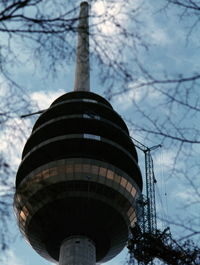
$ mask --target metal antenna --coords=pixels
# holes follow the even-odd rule
[[[86,2],[82,2],[80,6],[79,22],[78,31],[78,37],[77,46],[76,59],[75,78],[74,87],[74,91],[90,91],[90,72],[89,51],[89,37],[88,16],[88,3]]]

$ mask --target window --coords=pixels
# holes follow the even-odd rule
[[[115,181],[118,183],[120,183],[121,179],[121,176],[115,173],[114,180]]]
[[[58,172],[58,174],[64,174],[65,172],[65,165],[61,166],[58,166],[57,170]]]
[[[126,187],[127,181],[126,179],[122,177],[121,182],[120,184],[124,187]]]
[[[81,181],[75,181],[75,190],[77,191],[81,191]]]
[[[136,223],[136,215],[135,211],[134,211],[129,218],[131,222],[132,222],[134,219]]]
[[[53,167],[55,168],[50,168],[50,176],[54,176],[57,175],[57,167]]]
[[[21,210],[20,215],[23,219],[25,222],[27,218],[23,211],[22,212]]]
[[[19,194],[17,194],[17,198],[20,203],[21,200],[21,195]]]
[[[102,167],[100,167],[99,175],[104,176],[102,177],[106,177],[106,175],[107,169]]]
[[[45,179],[49,178],[50,174],[49,176],[49,169],[46,170],[42,172],[43,178],[44,179]]]
[[[32,207],[29,201],[27,201],[26,204],[26,209],[27,207],[30,211],[32,208]]]
[[[23,187],[23,191],[25,192],[29,190],[30,187],[29,182],[29,181],[25,183]]]
[[[66,173],[72,173],[73,171],[73,165],[66,165]]]
[[[77,172],[82,172],[82,164],[75,164],[74,167],[74,171]]]
[[[103,190],[104,185],[103,187],[103,185],[98,183],[97,186],[97,190],[95,191],[99,194],[101,194]]]
[[[133,186],[131,193],[132,196],[135,197],[136,191],[136,190]]]
[[[96,183],[94,182],[90,182],[89,185],[89,191],[91,192],[95,192],[96,188]]]
[[[30,186],[33,186],[35,183],[35,177],[34,177],[29,180]]]
[[[36,182],[40,182],[42,179],[42,174],[40,173],[35,176]]]
[[[25,220],[22,217],[23,214],[22,215],[20,214],[20,222],[23,226],[25,226]],[[21,213],[23,213],[22,211]],[[25,215],[24,216],[25,216]],[[25,217],[26,218],[26,217]]]
[[[110,170],[108,170],[107,174],[107,178],[108,178],[112,180],[113,180],[114,176],[114,172]]]
[[[83,164],[83,172],[88,173],[90,173],[90,168],[91,166],[87,164]]]
[[[132,206],[131,206],[127,213],[128,217],[133,213],[134,209]]]
[[[29,212],[27,208],[26,207],[25,205],[22,209],[22,210],[27,217],[29,214]]]
[[[131,183],[127,182],[127,184],[126,189],[130,192],[132,187]]]
[[[99,168],[100,167],[92,165],[92,168],[91,173],[96,174],[98,174]]]

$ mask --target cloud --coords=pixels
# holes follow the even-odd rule
[[[156,103],[159,99],[160,103],[161,101],[164,97],[161,93],[157,91],[153,88],[149,86],[142,86],[144,85],[146,81],[141,78],[140,78],[135,82],[133,82],[128,85],[127,90],[129,90],[125,93],[123,92],[117,96],[115,98],[114,104],[115,108],[120,110],[121,111],[125,111],[134,106],[134,103],[139,104],[139,105],[144,107],[145,105],[149,107],[155,106],[155,101]],[[159,112],[161,112],[161,108],[159,108]],[[166,111],[164,108],[162,111]]]
[[[3,263],[1,263],[2,265],[7,264],[17,265],[21,265],[25,264],[22,259],[20,259],[18,255],[17,257],[13,250],[9,250],[5,252],[4,251],[5,255],[3,256],[1,255],[0,261]],[[26,264],[27,265],[27,261]]]
[[[94,18],[95,23],[99,24],[98,25],[97,27],[100,32],[104,34],[109,35],[116,31],[117,29],[116,25],[117,21],[120,22],[121,22],[123,16],[122,15],[120,11],[121,9],[121,5],[117,3],[112,2],[110,3],[106,1],[96,1],[93,6],[93,10],[96,15],[96,18]]]
[[[59,89],[59,90],[55,92],[56,91],[43,91],[35,92],[32,94],[31,95],[32,100],[34,100],[36,101],[38,105],[41,110],[48,108],[52,103],[55,99],[64,94],[66,92],[62,89]]]

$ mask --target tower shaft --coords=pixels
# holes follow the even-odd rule
[[[74,87],[74,91],[90,91],[90,72],[89,51],[89,37],[88,16],[88,3],[86,2],[82,2],[80,8],[79,22],[78,33],[77,49],[76,56],[75,78]]]
[[[80,237],[75,236],[77,237],[71,237],[64,241],[61,246],[60,249],[59,261],[59,265],[80,265],[84,264],[91,265],[95,265],[96,261],[96,249],[93,242],[87,238],[79,236]]]

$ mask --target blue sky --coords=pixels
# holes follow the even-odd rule
[[[172,109],[168,109],[163,104],[165,100],[157,89],[137,86],[145,81],[134,60],[136,57],[149,72],[161,80],[166,74],[171,78],[175,78],[181,73],[187,77],[198,71],[200,66],[199,55],[199,44],[198,27],[194,29],[186,42],[187,35],[194,19],[190,18],[179,20],[180,9],[175,7],[167,10],[167,12],[158,12],[162,6],[161,1],[146,1],[139,10],[137,19],[142,21],[141,25],[136,29],[148,45],[148,51],[138,43],[136,48],[130,53],[131,49],[125,48],[121,55],[117,55],[117,50],[114,43],[109,46],[111,56],[118,56],[117,60],[123,60],[128,66],[135,78],[126,84],[129,89],[126,94],[118,94],[112,98],[111,103],[117,112],[128,121],[130,119],[142,126],[151,126],[138,110],[136,104],[148,115],[160,119],[162,125],[167,116],[171,115],[171,119],[179,126],[187,126],[199,129],[198,117],[192,114],[184,114],[184,108],[176,105]],[[199,201],[199,197],[191,183],[184,173],[187,169],[191,172],[193,184],[198,188],[200,184],[198,178],[197,158],[200,150],[194,145],[190,150],[188,146],[184,147],[183,152],[191,152],[186,164],[181,154],[177,159],[174,173],[171,171],[178,151],[179,145],[173,142],[165,140],[162,148],[152,152],[158,193],[161,197],[157,201],[157,213],[162,218],[169,217],[178,222],[184,220],[184,225],[189,226],[193,223],[189,219],[199,217],[199,205],[195,203]],[[37,103],[39,109],[48,108],[52,101],[62,94],[73,90],[75,63],[73,60],[57,66],[57,78],[46,77],[46,72],[42,70],[36,60],[36,68],[32,60],[28,60],[28,55],[19,48],[21,44],[15,43],[13,47],[19,55],[22,64],[10,66],[13,79],[24,87],[32,100]],[[13,216],[10,222],[11,230],[18,235],[11,245],[3,264],[24,265],[51,264],[39,256],[22,238]],[[92,56],[91,61],[91,91],[104,96],[110,82],[101,85],[98,76],[98,64]],[[10,152],[10,159],[15,170],[19,164],[24,143],[30,132],[30,130],[19,144],[17,137],[22,131],[10,136],[10,140],[17,148]],[[161,143],[163,138],[149,134],[147,138],[145,133],[131,126],[131,123],[127,122],[133,137],[149,147]],[[137,27],[123,14],[119,13],[119,2],[109,12],[128,28]],[[108,23],[101,25],[100,29],[103,34],[114,37],[117,29]],[[125,261],[127,250],[125,250],[114,259],[106,264],[110,265],[120,265]],[[22,121],[16,117],[14,122],[23,129],[24,124],[30,128],[37,116],[30,119],[28,118]],[[106,1],[99,1],[91,7],[98,15],[105,11]],[[171,225],[171,231],[175,238],[180,238],[185,228]],[[1,134],[3,151],[7,150],[9,127]],[[140,166],[144,175],[144,154],[138,151]],[[117,79],[115,88],[113,92],[117,93],[119,88],[125,84]],[[200,95],[198,91],[188,100],[193,104]],[[158,219],[158,227],[163,230],[168,224]],[[136,8],[141,6],[141,1],[132,1],[132,6]],[[1,93],[6,96],[6,84]],[[191,132],[187,130],[186,135],[192,138]],[[195,241],[199,244],[199,237],[195,237]],[[127,47],[132,44],[127,40]],[[102,39],[97,36],[98,41]],[[180,120],[182,116],[186,118]]]

